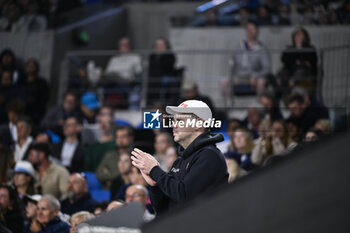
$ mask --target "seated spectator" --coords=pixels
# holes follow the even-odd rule
[[[121,207],[125,204],[123,202],[119,201],[111,201],[108,205],[106,211],[108,212],[114,209],[116,209]]]
[[[281,58],[283,65],[282,69],[278,72],[277,77],[277,84],[282,90],[282,92],[288,94],[291,88],[295,86],[303,87],[308,90],[309,94],[313,95],[316,86],[317,70],[317,53],[315,48],[311,44],[310,37],[307,31],[303,28],[299,28],[293,32],[292,37],[292,41],[293,45],[287,47],[287,48],[282,54]]]
[[[20,29],[19,19],[20,17],[20,10],[16,4],[15,3],[11,3],[6,9],[3,15],[0,19],[0,31],[14,32],[18,32]]]
[[[156,217],[148,211],[147,207],[149,196],[148,191],[144,186],[140,185],[132,185],[127,188],[125,197],[126,203],[137,202],[141,203],[144,209],[144,213],[143,218],[144,222],[148,222],[153,220]]]
[[[154,49],[154,53],[150,54],[148,62],[149,62],[148,73],[149,77],[148,86],[149,84],[148,93],[148,103],[152,103],[156,102],[160,100],[161,102],[165,101],[165,96],[168,86],[173,83],[178,81],[177,78],[177,71],[175,68],[176,59],[175,55],[171,50],[170,43],[166,39],[162,38],[157,38],[155,42]]]
[[[0,189],[0,222],[3,226],[7,228],[13,233],[22,233],[23,231],[24,223],[24,219],[22,215],[22,211],[23,211],[20,206],[20,202],[18,198],[18,194],[14,187],[11,185],[0,184]]]
[[[60,209],[60,204],[58,200],[54,197],[50,195],[45,195],[38,201],[37,208],[37,215],[36,219],[26,226],[23,232],[25,233],[46,232],[52,232],[69,233],[70,228],[68,224],[62,221],[58,216]]]
[[[26,225],[30,222],[34,221],[36,219],[37,211],[37,205],[38,201],[42,198],[42,196],[38,194],[37,194],[30,196],[31,195],[27,195],[23,197],[23,200],[25,204],[25,209]]]
[[[253,142],[252,134],[244,127],[238,127],[234,132],[234,136],[231,140],[233,148],[224,154],[225,157],[229,159],[233,159],[239,166],[241,168],[247,171],[251,171],[257,167],[252,163],[251,158],[251,154],[253,147],[254,147]]]
[[[37,134],[35,139],[35,143],[45,143],[49,145],[51,149],[52,145],[52,141],[50,136],[46,131],[44,132],[40,132]]]
[[[308,130],[305,135],[304,141],[307,142],[313,142],[318,140],[324,136],[324,134],[321,130],[314,128],[312,128]]]
[[[304,7],[303,11],[302,20],[301,24],[304,25],[314,25],[318,23],[315,16],[313,7],[311,6],[307,6],[305,7]]]
[[[27,61],[26,66],[26,71],[25,78],[20,84],[24,87],[26,97],[25,101],[26,107],[25,114],[29,116],[32,119],[33,123],[39,125],[46,111],[46,106],[49,99],[49,87],[47,81],[43,78],[39,76],[40,66],[37,60],[32,58]]]
[[[13,183],[19,195],[19,199],[23,199],[23,197],[27,195],[31,195],[35,194],[35,189],[34,184],[36,180],[34,169],[31,163],[27,161],[18,161],[15,166],[14,168],[14,172]]]
[[[235,20],[238,24],[239,25],[243,26],[247,24],[251,19],[251,16],[249,11],[248,8],[244,7],[242,7],[238,10],[238,14],[235,15]]]
[[[173,164],[178,157],[177,151],[175,147],[173,146],[169,146],[171,147],[168,147],[165,153],[165,156],[163,160],[164,167],[164,171],[169,172]]]
[[[100,112],[98,115],[98,127],[100,132],[100,136],[97,142],[91,145],[87,148],[86,153],[84,160],[84,170],[89,171],[96,172],[96,171],[107,152],[115,150],[116,144],[113,135],[114,130],[113,117],[113,110],[109,107],[106,106],[101,108]]]
[[[293,94],[288,97],[288,107],[290,111],[290,118],[288,119],[292,119],[294,120],[299,124],[305,134],[307,130],[314,126],[317,120],[322,119],[328,119],[328,111],[326,107],[322,105],[317,102],[311,102],[309,98],[306,99],[306,98],[301,95],[297,93]]]
[[[92,92],[87,92],[83,94],[81,98],[81,103],[80,108],[82,115],[83,124],[94,124],[96,121],[96,119],[99,107],[100,107],[100,103],[99,102],[96,94]]]
[[[294,149],[297,144],[296,142],[293,142],[289,136],[286,125],[283,120],[275,120],[272,124],[271,129],[271,133],[269,133],[264,137],[262,137],[254,147],[251,158],[252,163],[259,165],[263,165],[268,163],[268,160],[275,156],[283,156],[290,152],[290,151]]]
[[[269,8],[265,5],[263,4],[258,7],[257,21],[258,25],[262,26],[271,25],[272,25],[272,21],[271,14],[269,11]]]
[[[92,197],[88,190],[88,185],[85,176],[79,173],[75,173],[71,175],[69,179],[67,191],[68,191],[69,197],[65,199],[61,202],[61,211],[66,214],[71,215],[77,212],[82,211],[87,211],[92,212],[96,204],[96,202]]]
[[[134,137],[133,133],[133,129],[129,127],[118,127],[115,132],[116,140],[115,138],[116,146],[116,150],[112,150],[106,153],[103,158],[96,171],[96,175],[99,181],[101,182],[104,189],[110,189],[113,181],[120,173],[117,165],[119,160],[120,155],[125,154],[130,155],[133,145]]]
[[[244,122],[248,130],[250,130],[252,134],[253,138],[253,139],[257,139],[259,136],[258,129],[260,124],[262,120],[262,116],[261,113],[258,108],[251,108],[249,109],[248,110],[248,114]]]
[[[242,85],[248,85],[260,95],[264,91],[266,82],[265,80],[267,76],[270,72],[270,60],[269,55],[267,50],[262,43],[258,40],[258,36],[259,30],[257,25],[252,21],[250,21],[245,25],[246,35],[247,38],[238,45],[235,52],[234,59],[233,81],[235,86]]]
[[[19,26],[19,31],[23,32],[36,31],[36,32],[40,31],[44,31],[47,27],[47,22],[46,18],[42,15],[39,14],[39,2],[38,2],[34,0],[28,2],[27,11],[24,15],[20,17],[18,22]]]
[[[28,150],[30,146],[33,142],[33,139],[31,135],[32,129],[32,124],[30,118],[29,118],[25,116],[20,116],[22,117],[19,117],[16,124],[17,130],[17,135],[18,139],[16,143],[15,142],[14,158],[16,162],[27,158],[28,154]]]
[[[70,173],[79,172],[83,171],[84,160],[85,152],[84,148],[79,139],[79,135],[81,131],[81,127],[80,123],[77,118],[71,116],[66,119],[63,128],[63,132],[65,137],[62,142],[54,145],[52,151],[52,156],[57,159],[58,159],[61,165],[67,168]]]
[[[290,7],[288,5],[284,4],[283,4],[279,6],[278,21],[277,25],[289,25],[291,24],[290,15]]]
[[[198,89],[198,85],[192,80],[186,80],[182,85],[181,89],[183,99],[177,100],[176,104],[182,103],[183,102],[187,100],[199,100],[205,102],[210,108],[213,112],[215,109],[212,100],[207,96],[201,94]],[[213,115],[215,116],[214,112]]]
[[[165,159],[166,150],[173,145],[173,140],[170,134],[168,133],[162,132],[157,134],[156,134],[154,146],[155,150],[154,156],[156,160],[160,163],[160,166],[165,172],[167,168],[166,168],[164,159]]]
[[[41,126],[48,129],[61,129],[61,128],[64,124],[64,122],[67,118],[71,116],[75,117],[80,120],[83,118],[81,118],[81,114],[79,111],[77,107],[77,102],[75,94],[70,92],[66,92],[63,98],[63,103],[48,110],[41,123]]]
[[[82,223],[92,219],[95,217],[92,213],[85,211],[81,211],[72,215],[70,221],[70,225],[71,225],[70,229],[70,233],[77,233],[77,226]]]
[[[2,138],[4,144],[9,147],[12,147],[14,143],[18,141],[17,130],[17,128],[16,123],[19,117],[23,114],[24,110],[24,102],[20,100],[16,99],[8,102],[6,107],[8,122],[8,124],[6,125],[1,126],[1,131],[0,135]]]
[[[50,162],[49,157],[50,153],[50,149],[48,145],[40,143],[38,144],[34,144],[29,148],[29,152],[28,159],[33,165],[37,172],[38,181],[36,184],[37,193],[44,194],[50,194],[54,196],[59,199],[61,199],[66,196],[67,191],[67,187],[69,176],[68,171],[63,167],[57,164]]]
[[[264,119],[268,119],[272,121],[279,119],[283,119],[283,117],[280,111],[279,103],[278,101],[273,94],[268,92],[264,92],[260,97],[259,100],[261,104],[262,106],[263,104],[263,117]]]
[[[10,179],[11,177],[8,175],[12,173],[10,172],[12,169],[15,163],[13,156],[13,154],[11,150],[5,147],[1,146],[0,147],[0,184],[7,183]]]
[[[328,119],[320,119],[318,120],[317,120],[314,127],[317,129],[321,130],[323,133],[323,134],[327,135],[330,134],[331,130],[330,124],[330,120]]]
[[[111,200],[114,200],[116,195],[122,188],[123,187],[130,183],[129,176],[128,176],[130,172],[132,164],[131,165],[131,160],[130,155],[125,153],[121,153],[118,159],[118,161],[117,166],[119,171],[119,175],[113,180],[111,185],[110,192],[111,196],[110,197]]]
[[[16,58],[14,52],[10,49],[7,48],[2,51],[0,57],[0,71],[2,72],[6,70],[12,72],[12,79],[13,84],[17,84],[21,79],[22,81],[23,72],[20,68],[16,62]]]
[[[288,133],[291,140],[297,143],[301,142],[302,140],[303,135],[303,131],[299,124],[300,123],[293,119],[287,119],[285,122],[287,127]]]

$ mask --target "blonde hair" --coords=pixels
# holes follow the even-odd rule
[[[75,220],[73,219],[77,219],[79,222],[79,224],[83,222],[87,221],[95,217],[93,214],[87,211],[82,211],[78,212],[72,215],[70,221]]]

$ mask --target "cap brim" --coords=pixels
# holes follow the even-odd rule
[[[176,113],[186,113],[191,114],[189,113],[193,114],[193,109],[189,108],[180,107],[174,106],[167,106],[166,108],[166,112],[169,114],[174,115]]]

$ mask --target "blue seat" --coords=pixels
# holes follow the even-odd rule
[[[105,190],[101,190],[101,189],[99,190],[94,190],[90,191],[91,194],[94,200],[95,199],[97,202],[108,201],[110,200],[110,191]]]
[[[86,177],[90,193],[93,190],[100,190],[102,186],[100,182],[98,180],[95,174],[96,173],[88,172],[84,172],[84,173]]]

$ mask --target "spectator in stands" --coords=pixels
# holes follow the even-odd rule
[[[104,202],[97,203],[95,206],[93,213],[96,217],[97,216],[101,214],[106,211],[107,207],[109,203],[108,201],[102,201]]]
[[[129,38],[125,37],[119,40],[119,54],[111,58],[108,63],[105,72],[106,77],[110,81],[114,81],[111,83],[122,84],[120,85],[126,84],[131,85],[137,81],[140,77],[142,70],[142,65],[141,58],[138,54],[130,53],[131,47],[131,43]]]
[[[259,99],[260,103],[263,107],[263,118],[266,119],[273,121],[279,119],[283,119],[283,117],[280,111],[279,104],[278,100],[277,100],[273,94],[274,93],[264,92],[260,97]]]
[[[245,126],[246,124],[247,129],[251,131],[253,138],[253,139],[257,139],[259,136],[258,130],[260,124],[262,120],[262,115],[258,108],[254,108],[256,107],[248,109],[248,113],[246,118],[244,121]]]
[[[314,128],[309,129],[307,132],[306,132],[304,140],[306,141],[304,142],[313,142],[318,140],[324,136],[324,134],[321,130]]]
[[[120,154],[117,165],[119,171],[119,175],[112,181],[112,184],[110,190],[110,195],[111,193],[110,199],[113,200],[114,200],[116,195],[122,187],[123,187],[130,183],[129,176],[129,175],[131,168],[131,159],[129,154],[123,153],[121,154]]]
[[[250,13],[248,9],[249,8],[243,7],[242,7],[238,10],[238,14],[236,16],[236,21],[237,21],[239,25],[243,26],[247,24],[251,19]]]
[[[96,94],[92,92],[87,92],[83,94],[81,98],[81,102],[80,109],[82,113],[83,125],[84,123],[89,124],[93,124],[96,122],[96,118],[100,104]]]
[[[287,127],[288,133],[291,140],[297,143],[301,142],[302,141],[303,133],[302,129],[297,121],[296,121],[292,119],[287,119],[285,122]]]
[[[4,13],[3,17],[1,17],[0,22],[0,31],[14,32],[18,32],[20,29],[19,21],[20,15],[20,11],[18,7],[15,3],[13,3],[9,5]]]
[[[271,129],[271,133],[268,133],[265,138],[261,138],[255,146],[252,153],[251,160],[254,164],[261,165],[267,164],[269,159],[274,156],[283,156],[293,150],[297,144],[297,143],[291,140],[288,133],[286,125],[283,120],[275,120],[272,124]]]
[[[54,197],[50,195],[45,195],[38,201],[37,208],[37,218],[25,227],[24,233],[47,232],[52,232],[69,233],[70,228],[68,224],[62,221],[58,216],[60,209],[60,204],[58,200]]]
[[[41,120],[44,115],[46,111],[46,107],[49,97],[49,87],[47,81],[43,78],[39,77],[39,70],[40,72],[39,62],[35,59],[32,58],[27,61],[26,66],[26,76],[22,83],[26,96],[25,102],[26,104],[26,109],[25,113],[31,118],[34,124],[40,124]]]
[[[87,66],[86,62],[80,62],[79,60],[79,64],[77,64],[76,72],[71,75],[69,80],[68,89],[76,93],[83,93],[87,91],[91,86],[91,84],[88,78]]]
[[[175,54],[171,51],[171,47],[169,42],[164,38],[160,38],[155,39],[154,51],[149,57],[149,65],[148,69],[149,81],[148,83],[149,87],[148,102],[151,103],[158,101],[165,101],[160,98],[164,98],[165,93],[168,86],[172,83],[177,82],[177,71],[175,67],[176,59]]]
[[[106,154],[109,151],[115,150],[116,146],[113,134],[114,130],[113,117],[113,109],[107,106],[101,108],[97,118],[98,120],[98,125],[100,133],[100,137],[97,142],[91,145],[87,148],[85,157],[84,162],[84,167],[85,171],[90,171],[95,172]]]
[[[266,5],[263,4],[258,7],[257,21],[258,25],[263,26],[272,25],[272,21],[271,14],[267,5]]]
[[[96,204],[96,202],[92,197],[88,190],[88,186],[87,181],[84,175],[80,173],[75,173],[70,176],[67,189],[69,197],[65,199],[61,202],[61,211],[66,214],[71,215],[77,212],[82,211],[87,211],[92,212]]]
[[[96,175],[99,181],[101,182],[104,189],[110,189],[113,181],[120,173],[117,165],[121,154],[125,154],[130,155],[133,145],[134,137],[133,133],[133,129],[129,127],[118,127],[115,132],[116,150],[112,150],[106,153],[103,158],[96,171]]]
[[[77,100],[75,94],[71,92],[66,92],[63,98],[63,103],[48,110],[41,123],[41,126],[45,128],[52,129],[61,128],[64,124],[65,121],[68,117],[73,116],[80,120],[82,119],[79,111],[77,108]]]
[[[32,163],[38,174],[38,181],[36,184],[37,192],[43,194],[50,194],[54,196],[59,199],[61,199],[66,195],[67,191],[67,187],[69,176],[68,171],[63,167],[57,164],[51,163],[49,159],[50,151],[50,147],[46,144],[39,143],[37,144],[33,144],[29,149],[29,153],[28,160]]]
[[[234,136],[231,140],[233,148],[224,154],[225,157],[231,159],[235,160],[236,163],[243,169],[247,171],[251,171],[256,168],[254,164],[252,163],[251,158],[251,153],[253,149],[254,145],[253,144],[253,140],[251,132],[249,132],[249,130],[244,127],[239,127],[234,131]]]
[[[317,21],[314,14],[314,10],[312,6],[306,6],[303,10],[303,14],[302,25],[313,25],[317,24]]]
[[[20,101],[24,101],[25,97],[25,93],[22,87],[19,86],[13,83],[13,71],[7,69],[2,71],[1,75],[0,90],[0,123],[5,123],[7,120],[5,109],[6,109],[6,105],[10,102],[15,100]]]
[[[314,127],[317,129],[321,130],[323,133],[323,134],[327,135],[330,134],[331,130],[330,124],[330,120],[328,119],[320,119],[318,120],[317,120]]]
[[[44,31],[47,27],[47,21],[45,17],[39,14],[39,2],[34,0],[28,2],[26,15],[25,13],[23,16],[21,16],[18,22],[19,26],[19,31],[24,32],[33,31],[37,32],[40,31]]]
[[[311,44],[310,36],[307,31],[303,28],[299,28],[293,32],[292,37],[292,41],[293,45],[287,47],[287,48],[282,54],[281,58],[283,65],[282,69],[277,75],[277,83],[279,87],[281,87],[283,92],[288,94],[291,88],[295,86],[299,86],[303,87],[307,89],[310,95],[313,95],[314,90],[316,86],[317,68],[317,53],[315,48]]]
[[[47,131],[43,131],[45,132],[39,132],[36,137],[35,139],[35,143],[45,143],[49,145],[51,149],[52,145],[52,141],[50,136]]]
[[[25,116],[20,116],[22,117],[19,117],[16,124],[17,128],[17,135],[18,139],[16,143],[15,142],[14,158],[16,162],[27,158],[28,153],[28,149],[33,142],[33,139],[31,135],[32,129],[32,124],[30,118],[29,118]]]
[[[8,120],[8,124],[6,125],[1,126],[0,135],[2,138],[4,145],[9,146],[7,147],[12,147],[15,142],[18,141],[17,130],[17,128],[16,123],[20,115],[22,115],[24,111],[24,102],[20,100],[16,99],[15,100],[9,101],[6,106],[7,116]]]
[[[305,134],[307,130],[314,126],[317,120],[322,119],[328,119],[328,110],[323,105],[318,103],[319,102],[312,101],[312,102],[307,98],[305,97],[309,95],[303,96],[298,93],[297,93],[290,95],[288,98],[288,107],[290,111],[290,119],[294,120],[299,124]]]
[[[284,4],[283,4],[279,6],[278,21],[278,25],[290,25],[291,22],[290,17],[290,7],[288,5]]]
[[[62,166],[64,166],[68,169],[70,173],[83,171],[84,160],[85,154],[85,150],[79,139],[79,135],[81,131],[81,125],[79,121],[76,117],[72,116],[66,119],[64,123],[63,130],[65,139],[61,142],[53,146],[52,152],[52,156],[59,160]]]
[[[36,180],[34,169],[31,163],[27,161],[18,161],[15,166],[14,168],[14,172],[13,183],[16,188],[17,191],[20,199],[22,200],[25,195],[31,195],[35,194],[35,189],[34,184]]]
[[[38,201],[42,198],[42,196],[38,194],[37,194],[30,196],[31,195],[27,195],[23,197],[23,200],[25,204],[25,209],[26,225],[30,222],[34,221],[36,219],[37,211],[37,205]]]
[[[219,20],[218,19],[218,13],[216,9],[208,9],[203,15],[199,15],[199,16],[195,18],[193,22],[191,22],[191,26],[198,27],[216,26],[220,26],[221,24]]]
[[[13,155],[11,150],[5,147],[1,146],[0,147],[0,184],[7,183],[10,179],[9,175],[12,168],[15,163],[14,160]]]
[[[23,73],[19,68],[16,63],[16,58],[14,52],[10,49],[5,49],[1,52],[0,59],[0,71],[2,72],[5,70],[11,71],[12,73],[12,83],[15,84],[20,80],[22,79]]]
[[[262,43],[258,39],[258,26],[253,21],[249,21],[245,26],[246,34],[247,38],[238,45],[234,57],[234,64],[235,64],[233,73],[234,77],[234,85],[250,85],[252,89],[256,91],[259,96],[265,89],[265,80],[267,76],[270,72],[270,60],[268,52]]]
[[[148,192],[148,191],[144,186],[140,185],[132,185],[127,188],[125,198],[126,203],[137,202],[141,203],[144,209],[143,221],[147,222],[151,221],[156,217],[148,211],[147,206],[149,197]]]
[[[22,215],[22,211],[18,197],[18,194],[14,186],[10,185],[2,184],[0,186],[0,223],[6,227],[13,233],[22,233],[24,225],[24,219]]]
[[[171,146],[167,148],[163,162],[164,164],[164,171],[169,172],[173,164],[178,157],[176,148],[173,146]]]
[[[215,111],[214,106],[212,101],[208,96],[202,95],[201,95],[198,89],[198,86],[194,80],[189,79],[189,80],[184,81],[181,88],[183,98],[179,101],[180,103],[187,100],[198,100],[202,101],[208,105],[212,110],[213,111],[213,115],[215,116],[214,109]]]
[[[167,170],[165,163],[165,156],[167,149],[173,145],[173,142],[172,138],[169,133],[163,132],[156,134],[154,146],[155,150],[154,157],[160,164],[160,166],[164,171],[168,171]]]
[[[71,225],[70,229],[70,233],[77,233],[77,226],[82,223],[92,219],[95,217],[92,213],[85,211],[81,211],[72,215],[70,221],[70,225]]]

